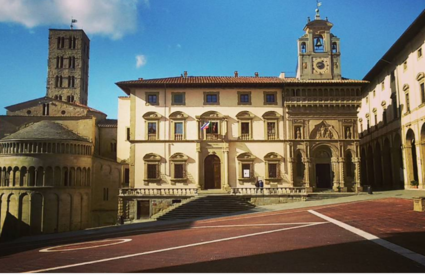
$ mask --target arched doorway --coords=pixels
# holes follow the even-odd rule
[[[413,181],[418,181],[418,170],[417,161],[416,146],[416,142],[414,133],[412,129],[409,129],[406,135],[405,153],[406,157],[407,180],[408,185],[409,184]]]
[[[332,153],[329,147],[325,146],[321,146],[314,150],[314,152],[315,172],[316,188],[320,188],[331,189],[332,187],[332,182],[333,178],[331,166],[331,161]]]
[[[214,155],[209,155],[209,156],[205,158],[204,165],[204,189],[221,189],[221,169],[220,160],[218,156]]]
[[[395,177],[395,181],[396,187],[404,189],[404,185],[403,164],[402,156],[401,143],[401,138],[399,134],[394,135],[393,145],[393,149],[392,154],[393,152],[393,158],[394,162],[393,169]]]

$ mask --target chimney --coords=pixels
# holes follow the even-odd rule
[[[138,80],[142,81],[144,79],[142,78],[138,78]]]
[[[184,71],[184,78],[187,78],[188,76],[187,71]]]
[[[283,72],[281,72],[279,76],[280,79],[284,79],[285,77],[285,73]]]
[[[238,76],[238,71],[235,71],[234,73],[234,77],[237,78]]]
[[[255,72],[255,77],[259,77],[259,73],[257,72]]]

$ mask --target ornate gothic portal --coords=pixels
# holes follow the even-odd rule
[[[325,188],[330,189],[333,185],[332,181],[333,179],[333,172],[331,168],[331,161],[332,153],[328,146],[321,146],[314,151],[314,164],[315,172],[316,188]]]
[[[221,189],[221,169],[220,160],[218,156],[214,155],[207,156],[204,162],[204,188],[205,190],[210,189]]]

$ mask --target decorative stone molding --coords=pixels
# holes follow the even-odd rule
[[[249,111],[243,111],[239,112],[236,116],[239,120],[249,120],[247,119],[251,120],[256,117],[255,116],[255,115]]]
[[[262,115],[263,119],[268,119],[272,120],[274,119],[278,119],[282,116],[280,114],[274,111],[270,111],[268,112],[267,112]]]
[[[339,139],[339,135],[338,133],[333,126],[328,124],[326,121],[322,121],[321,123],[317,124],[311,132],[310,137],[310,139]]]
[[[143,117],[146,120],[160,120],[162,117],[162,115],[156,112],[148,112],[144,114]]]
[[[248,152],[244,152],[246,153],[242,153],[237,156],[238,161],[253,161],[257,158],[255,156]]]
[[[171,113],[169,116],[170,119],[175,120],[184,120],[188,118],[189,116],[185,113],[180,111],[176,111],[176,112]]]

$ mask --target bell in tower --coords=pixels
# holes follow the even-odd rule
[[[302,37],[298,39],[298,61],[297,78],[303,80],[334,80],[341,79],[339,43],[339,39],[330,32],[333,25],[327,18],[324,20],[320,18],[319,8],[320,4],[318,2],[314,21],[309,19],[304,29],[305,33]]]

